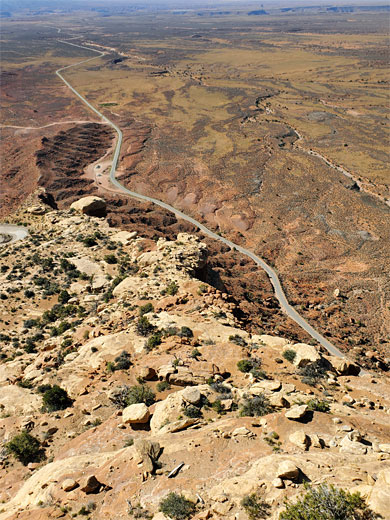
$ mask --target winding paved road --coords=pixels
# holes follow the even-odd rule
[[[17,225],[9,224],[0,224],[0,245],[7,245],[22,239],[29,235],[28,229],[26,227]]]
[[[78,98],[116,131],[118,137],[113,158],[109,177],[112,184],[119,190],[127,195],[139,200],[151,202],[173,213],[179,218],[191,223],[197,227],[206,235],[213,239],[217,240],[238,251],[251,259],[266,272],[269,277],[282,310],[314,339],[319,343],[332,355],[344,358],[344,354],[311,326],[289,303],[283,290],[278,277],[275,271],[259,257],[252,252],[211,231],[201,223],[170,205],[157,199],[130,190],[125,187],[115,177],[122,143],[122,133],[119,127],[100,112],[89,102],[62,76],[61,72],[68,69],[104,56],[106,53],[87,47],[65,41],[59,40],[61,43],[98,53],[98,56],[86,59],[71,65],[61,68],[56,71],[57,75]]]

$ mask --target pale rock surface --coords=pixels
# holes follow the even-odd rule
[[[42,406],[42,398],[34,393],[30,390],[16,385],[7,385],[0,388],[0,408],[3,414],[10,415],[28,415],[39,410]]]
[[[287,339],[280,337],[268,335],[253,335],[251,340],[255,343],[259,341],[265,344],[266,346],[271,347],[277,347],[281,349],[290,343]]]
[[[70,209],[80,212],[87,215],[94,216],[105,216],[107,206],[105,200],[99,197],[95,196],[88,196],[80,199],[76,201],[71,204]]]
[[[294,365],[300,368],[319,360],[321,357],[316,347],[302,343],[297,343],[299,344],[295,344],[290,348],[296,352],[295,358],[293,362]]]
[[[360,368],[355,364],[348,360],[344,358],[340,358],[335,356],[326,356],[326,358],[329,362],[336,373],[340,375],[350,375],[355,376],[359,374]]]
[[[72,491],[74,489],[78,486],[77,482],[73,479],[69,478],[63,481],[61,485],[61,488],[66,492]]]
[[[138,404],[133,404],[123,409],[122,414],[122,419],[123,423],[138,424],[143,424],[149,421],[150,413],[148,407],[143,403],[136,403]]]
[[[119,242],[124,245],[126,245],[137,236],[137,232],[135,231],[131,232],[125,231],[121,231],[111,236],[111,240],[115,242]]]
[[[374,486],[373,487],[368,503],[373,510],[385,518],[389,518],[390,504],[390,468],[386,468],[378,473],[378,476]]]
[[[287,480],[295,480],[299,475],[300,471],[299,469],[293,462],[289,460],[286,460],[279,464],[276,477],[279,478]]]
[[[188,387],[190,388],[186,388],[183,392],[182,395],[185,401],[192,405],[198,405],[201,400],[202,396],[198,388],[194,388]]]
[[[304,450],[307,450],[310,444],[310,438],[302,431],[296,431],[289,436],[289,441],[294,444],[300,448]]]
[[[294,405],[285,413],[285,417],[291,420],[299,420],[304,418],[307,413],[308,409],[308,405]]]
[[[76,266],[76,267],[80,272],[92,277],[92,287],[96,289],[100,289],[108,284],[105,273],[100,265],[89,258],[90,257],[85,256],[80,258],[71,258],[69,261]]]

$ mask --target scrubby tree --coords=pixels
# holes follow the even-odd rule
[[[25,431],[13,437],[11,441],[6,444],[7,450],[15,456],[22,464],[26,465],[32,462],[38,462],[44,458],[44,452],[41,446],[40,441]]]
[[[287,500],[285,504],[286,508],[279,516],[279,520],[373,520],[381,517],[373,512],[367,505],[359,493],[350,493],[342,489],[337,488],[332,485],[323,484],[315,488],[307,486],[307,493],[300,499],[294,503]]]

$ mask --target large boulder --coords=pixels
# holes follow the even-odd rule
[[[184,402],[182,391],[169,394],[167,398],[162,401],[155,404],[155,409],[150,423],[152,435],[158,433],[161,428],[169,423],[177,420],[182,413],[182,409]]]
[[[296,420],[298,421],[303,419],[306,415],[308,411],[308,407],[307,405],[303,405],[297,406],[299,405],[294,405],[285,413],[285,417],[291,420]]]
[[[327,356],[326,358],[329,362],[333,370],[339,375],[344,375],[357,376],[360,371],[360,367],[344,358],[340,358],[335,356]]]
[[[383,518],[388,518],[389,513],[390,509],[390,468],[386,468],[378,473],[376,482],[372,490],[370,498],[368,502],[369,505],[376,513],[381,514]]]
[[[84,477],[80,483],[80,490],[87,494],[93,493],[97,493],[104,485],[100,482],[98,480],[95,476],[96,475],[89,475],[91,476]]]
[[[122,419],[124,423],[135,424],[143,424],[148,422],[150,415],[148,407],[143,403],[136,403],[138,404],[133,404],[123,409],[122,415]]]
[[[295,344],[290,348],[296,352],[295,358],[293,362],[296,366],[300,368],[317,361],[321,358],[320,354],[317,349],[313,346],[302,343],[298,343],[300,344]]]
[[[310,444],[310,438],[302,431],[296,431],[289,436],[289,441],[294,444],[300,448],[304,450],[307,450]]]
[[[71,204],[70,209],[77,211],[90,216],[102,217],[106,216],[106,212],[107,206],[105,200],[99,197],[95,196],[88,196],[80,199],[76,201]]]
[[[158,458],[161,450],[159,443],[143,439],[137,439],[134,444],[135,449],[138,457],[138,463],[141,463],[143,468],[144,472],[151,473],[153,472],[155,462]]]
[[[291,461],[288,460],[281,462],[278,467],[277,470],[276,478],[279,478],[287,480],[293,480],[297,479],[300,473],[300,472],[299,468]]]
[[[183,392],[183,397],[186,402],[192,405],[198,405],[201,400],[202,396],[198,388],[192,387],[187,387]]]

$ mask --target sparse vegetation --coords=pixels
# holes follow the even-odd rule
[[[6,445],[7,450],[15,456],[22,464],[26,465],[32,462],[37,462],[41,461],[44,457],[44,452],[41,446],[40,441],[31,435],[27,432],[23,431],[23,432],[13,437]]]
[[[174,520],[185,520],[189,518],[194,514],[195,510],[195,504],[187,499],[183,496],[173,492],[170,492],[160,503],[159,509],[165,516]]]
[[[57,385],[49,386],[44,392],[42,397],[43,401],[43,405],[44,409],[50,412],[60,410],[66,409],[67,407],[72,406],[72,401],[65,390]]]
[[[140,306],[139,311],[140,316],[144,316],[143,315],[154,311],[154,309],[153,304],[149,302],[149,303],[146,304],[142,306]]]
[[[282,354],[285,359],[291,363],[293,363],[296,357],[296,353],[295,351],[291,349],[288,349],[284,351],[283,354]]]
[[[240,416],[250,416],[250,417],[266,415],[272,411],[272,407],[268,399],[265,394],[261,394],[254,397],[247,397],[241,407],[240,412]]]
[[[299,373],[301,377],[302,382],[311,386],[314,386],[320,382],[324,378],[326,374],[327,366],[326,361],[322,358],[315,362],[309,364],[299,370]]]
[[[312,399],[307,402],[308,409],[312,411],[316,411],[324,413],[326,413],[330,411],[330,405],[328,401],[316,399]]]
[[[270,516],[269,512],[271,508],[258,494],[252,492],[252,494],[244,496],[241,501],[241,505],[247,514],[250,520],[258,520],[266,518]]]
[[[158,392],[162,392],[171,388],[170,383],[169,385],[168,381],[161,381],[157,383],[156,388]]]
[[[156,327],[152,324],[150,322],[146,316],[141,316],[138,320],[136,326],[136,330],[139,335],[143,336],[147,336],[152,333],[155,329]]]
[[[243,337],[237,334],[235,335],[233,335],[229,336],[229,340],[230,342],[242,347],[244,347],[248,344],[247,343]]]
[[[351,494],[343,489],[339,489],[331,485],[323,484],[316,488],[312,487],[307,487],[307,492],[301,499],[296,502],[291,502],[287,500],[285,504],[286,510],[281,513],[279,517],[280,520],[373,520],[380,517],[373,512],[358,493]]]
[[[198,418],[202,417],[202,411],[197,407],[192,405],[188,405],[190,406],[185,407],[183,411],[184,415],[190,418]]]
[[[144,403],[148,406],[151,406],[155,401],[155,395],[153,391],[145,384],[131,386],[124,385],[114,390],[111,395],[110,398],[113,402],[118,408],[123,408],[132,404],[140,403]]]

